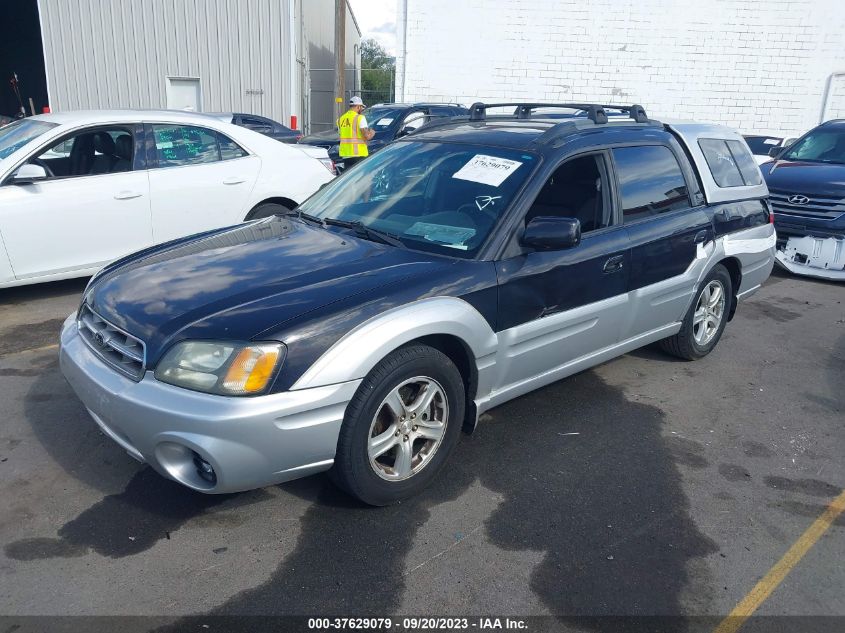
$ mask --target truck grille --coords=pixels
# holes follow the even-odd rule
[[[79,334],[95,354],[106,363],[124,375],[136,381],[140,381],[144,374],[145,368],[145,345],[142,341],[114,326],[94,312],[88,305],[84,304],[80,310],[77,320]]]
[[[789,198],[797,194],[792,193],[770,190],[770,201],[776,213],[787,214],[796,216],[828,220],[836,219],[845,212],[845,199],[838,197],[814,195],[805,197],[809,200],[803,204],[798,204],[794,202],[789,202]]]

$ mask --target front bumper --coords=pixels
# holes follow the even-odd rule
[[[809,235],[804,237],[789,236],[783,246],[776,251],[776,259],[777,263],[794,274],[838,281],[845,281],[845,239],[833,237],[818,237]]]
[[[313,388],[255,397],[226,397],[195,392],[156,381],[149,370],[140,382],[135,382],[119,374],[96,357],[78,333],[74,314],[64,324],[61,335],[60,364],[64,376],[102,430],[136,459],[147,463],[163,475],[194,489],[208,493],[225,493],[251,489],[291,480],[330,468],[333,462],[339,432],[346,407],[360,384],[360,380]],[[213,476],[201,474],[196,457],[213,468]]]

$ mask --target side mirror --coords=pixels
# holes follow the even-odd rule
[[[396,138],[400,138],[406,136],[412,132],[414,128],[406,127],[399,130],[396,135]]]
[[[530,220],[526,227],[521,240],[521,244],[540,250],[561,250],[577,246],[581,239],[581,229],[579,220],[571,217],[539,216]]]
[[[11,182],[14,184],[20,185],[31,184],[40,180],[45,180],[47,176],[46,170],[42,166],[28,163],[23,165],[22,165],[12,177]]]
[[[776,147],[771,147],[768,152],[768,156],[775,158],[785,149],[782,147],[774,146]]]

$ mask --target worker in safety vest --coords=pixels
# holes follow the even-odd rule
[[[375,132],[368,127],[368,123],[362,112],[366,107],[360,97],[354,95],[349,102],[350,109],[337,120],[340,137],[339,154],[344,163],[344,167],[347,169],[357,162],[368,156],[367,141],[373,138]]]

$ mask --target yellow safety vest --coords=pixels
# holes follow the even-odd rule
[[[361,116],[353,110],[349,110],[338,119],[338,127],[340,135],[339,155],[342,157],[364,157],[368,156],[368,150],[366,142],[359,127]]]

